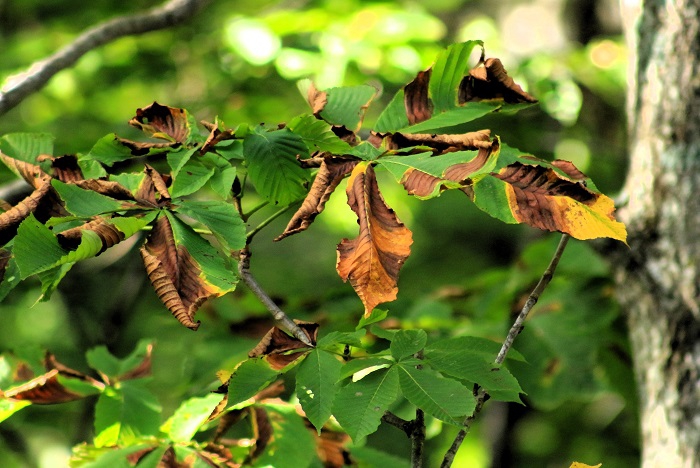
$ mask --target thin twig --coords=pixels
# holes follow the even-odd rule
[[[419,408],[416,408],[416,416],[412,423],[412,430],[409,436],[411,443],[411,468],[422,468],[423,464],[423,456],[426,433],[425,420],[425,415],[423,410]],[[425,357],[422,349],[413,356],[421,361]],[[422,369],[423,365],[417,365],[416,369]]]
[[[390,411],[386,411],[382,417],[382,421],[395,427],[405,432],[408,437],[410,437],[413,430],[413,421],[408,421],[401,418]]]
[[[541,295],[552,279],[570,236],[564,233],[547,268],[541,277],[537,285],[531,293],[522,309],[509,331],[495,360],[495,364],[499,365],[503,363],[516,338],[522,330],[524,326],[524,322],[531,310],[538,301]],[[446,453],[440,468],[447,468],[451,466],[455,456],[464,439],[468,433],[477,414],[479,414],[484,404],[489,398],[488,394],[483,388],[479,388],[476,392],[476,405],[474,410],[471,415],[466,418],[463,424],[463,428],[459,431],[452,444]]]
[[[292,205],[288,205],[274,213],[271,216],[264,220],[256,227],[254,229],[247,233],[246,238],[246,242],[250,243],[253,237],[260,231],[268,225],[277,218],[289,210]]]
[[[241,279],[264,305],[272,315],[280,327],[284,329],[305,344],[313,348],[314,346],[302,329],[287,316],[274,302],[256,281],[249,271],[250,252],[247,248],[242,251],[238,266],[239,275]]]
[[[58,72],[72,66],[84,55],[91,50],[125,36],[132,36],[156,30],[168,28],[184,22],[192,17],[197,10],[204,5],[206,0],[171,0],[166,3],[143,13],[119,17],[105,22],[91,28],[79,35],[75,40],[52,55],[31,65],[28,70],[14,77],[0,92],[0,115],[3,115],[23,101],[26,97],[39,90]]]

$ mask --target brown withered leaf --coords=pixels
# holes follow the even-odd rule
[[[11,209],[7,211],[0,213],[0,245],[4,245],[12,239],[16,234],[20,223],[32,213],[42,223],[46,221],[53,216],[59,216],[65,213],[62,208],[61,202],[51,185],[51,180],[48,175],[44,175],[36,180],[37,184],[36,189],[28,196]]]
[[[324,108],[327,102],[327,93],[324,91],[319,91],[312,82],[307,89],[307,101],[312,109],[312,113],[318,118],[320,113]]]
[[[303,355],[305,353],[299,352],[291,352],[299,349],[308,349],[307,345],[295,337],[289,335],[278,327],[272,327],[268,332],[248,355],[252,359],[263,355],[272,369],[279,370],[283,368]],[[305,322],[294,320],[297,324],[315,346],[319,326],[317,323]]]
[[[142,459],[155,450],[158,446],[151,446],[136,451],[127,455],[126,460],[130,466],[136,466]]]
[[[273,240],[280,241],[286,237],[306,230],[312,223],[317,215],[323,211],[326,203],[332,194],[343,179],[357,164],[360,160],[336,157],[325,157],[322,161],[319,169],[310,190],[301,206],[293,216],[286,227],[283,233]]]
[[[157,149],[176,148],[181,146],[181,142],[173,141],[165,143],[147,142],[139,142],[119,137],[115,137],[116,141],[129,149],[132,155],[137,156],[143,156],[148,154],[153,149]]]
[[[422,122],[429,119],[432,115],[433,111],[433,105],[429,95],[429,83],[432,72],[432,68],[427,70],[419,72],[414,80],[404,87],[404,103],[410,126],[411,125]]]
[[[159,103],[155,102],[144,108],[140,108],[136,110],[136,116],[129,121],[129,124],[140,129],[150,136],[182,143],[186,140],[190,133],[190,129],[187,120],[187,115],[184,109],[160,105]]]
[[[443,175],[445,179],[457,182],[463,182],[474,173],[486,165],[492,157],[497,157],[500,147],[499,140],[495,138],[488,144],[490,145],[479,148],[478,152],[476,157],[470,161],[454,165],[448,168]]]
[[[319,436],[316,429],[311,426],[309,428],[315,440],[317,454],[326,468],[341,468],[352,465],[354,462],[349,451],[346,446],[350,443],[351,439],[346,433],[333,431],[323,428]]]
[[[7,266],[11,257],[11,252],[5,249],[0,248],[0,284],[3,280],[6,272]]]
[[[222,445],[215,445],[210,443],[206,445],[204,450],[198,450],[196,453],[199,458],[213,468],[240,468],[242,465],[232,461],[233,456],[230,450],[226,447]]]
[[[95,232],[100,238],[102,242],[102,249],[95,255],[99,255],[104,251],[120,242],[125,238],[124,234],[113,225],[103,218],[99,217],[89,222],[79,226],[69,229],[57,234],[57,238],[60,245],[65,248],[71,250],[77,249],[82,239],[82,235],[83,231],[87,230]]]
[[[614,214],[615,209],[613,201],[605,195],[591,191],[581,182],[572,181],[559,176],[553,169],[537,165],[529,165],[516,162],[503,168],[497,173],[490,174],[504,182],[509,207],[515,220],[544,230],[565,232],[575,238],[583,240],[601,237],[608,237],[624,241],[626,237],[626,227],[615,219]],[[577,175],[571,168],[567,167],[569,173]]]
[[[75,185],[86,190],[90,190],[109,197],[119,200],[134,200],[134,196],[127,188],[115,181],[110,181],[98,179],[88,179],[74,182]]]
[[[18,400],[29,401],[34,404],[55,404],[78,400],[87,396],[68,389],[59,381],[59,376],[68,379],[80,380],[96,388],[103,388],[104,384],[78,371],[72,369],[58,362],[51,353],[47,353],[44,362],[47,372],[39,376],[33,378],[27,382],[4,391],[0,390],[0,398],[7,398]]]
[[[255,439],[255,444],[249,456],[250,460],[254,460],[261,455],[272,438],[274,430],[273,429],[272,424],[265,409],[256,405],[248,408],[251,413],[251,422],[253,430],[253,434]]]
[[[33,164],[10,157],[0,152],[0,160],[14,173],[22,178],[35,189],[40,187],[48,176],[39,165]]]
[[[40,163],[46,161],[50,161],[51,166],[51,170],[50,172],[53,177],[65,183],[74,183],[78,181],[84,180],[82,171],[78,165],[78,161],[76,155],[66,155],[58,157],[55,157],[47,155],[40,155],[36,161]]]
[[[234,131],[229,129],[223,131],[219,129],[219,124],[218,122],[214,124],[203,121],[200,122],[210,131],[210,133],[205,142],[199,151],[200,155],[203,155],[210,151],[214,151],[214,148],[219,142],[235,138]]]
[[[409,255],[412,242],[412,233],[398,219],[392,209],[387,206],[380,193],[372,166],[367,163],[360,163],[354,169],[348,181],[347,192],[349,205],[357,215],[360,228],[358,237],[352,240],[343,239],[337,249],[338,256],[336,268],[343,282],[349,280],[365,307],[365,316],[369,315],[376,305],[395,300],[398,291],[397,282],[400,269]]]
[[[574,181],[578,181],[583,180],[588,177],[578,169],[572,162],[558,159],[551,162],[551,164],[563,172],[571,179]]]
[[[462,134],[409,134],[397,133],[384,135],[383,139],[386,149],[393,150],[407,148],[414,146],[425,146],[430,147],[435,155],[438,155],[456,151],[474,150],[491,147],[490,130],[486,129],[473,132]]]
[[[538,101],[522,89],[507,73],[500,59],[496,58],[490,58],[481,62],[468,73],[470,74],[463,78],[459,86],[458,95],[458,99],[460,104],[473,101],[496,99],[502,99],[507,103],[534,103]]]
[[[199,322],[193,322],[195,313],[201,304],[215,294],[200,277],[200,270],[193,261],[187,249],[182,245],[176,247],[169,219],[161,215],[148,237],[146,243],[141,249],[141,253],[148,276],[159,298],[177,319],[180,323],[195,331],[199,326]]]
[[[149,165],[145,165],[144,171],[146,176],[138,188],[135,199],[139,202],[148,206],[159,207],[165,207],[169,206],[171,199],[169,192],[167,188],[167,183],[163,175]]]

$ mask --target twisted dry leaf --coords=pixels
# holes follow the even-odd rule
[[[112,224],[103,218],[99,217],[78,227],[69,229],[57,234],[57,238],[60,245],[64,248],[71,250],[77,249],[82,239],[83,231],[87,230],[95,232],[99,237],[102,242],[102,248],[96,255],[100,254],[109,248],[124,240],[124,234]]]
[[[48,175],[44,175],[39,179],[37,179],[37,188],[28,196],[11,209],[0,214],[0,245],[3,245],[10,241],[17,233],[17,229],[23,220],[33,213],[37,220],[43,223],[53,216],[59,216],[65,213],[61,206],[61,202],[51,185],[51,180]]]
[[[144,108],[137,109],[136,114],[129,122],[129,124],[143,131],[148,135],[154,137],[174,141],[180,143],[185,142],[190,133],[190,129],[187,119],[187,112],[183,109],[160,105],[159,103],[153,102],[152,104]]]
[[[335,157],[324,157],[318,172],[310,190],[301,206],[293,216],[286,227],[283,233],[273,240],[278,241],[286,237],[306,230],[312,223],[317,215],[323,211],[326,203],[332,194],[343,179],[357,164],[360,160]]]
[[[494,99],[502,99],[507,103],[534,103],[538,101],[526,92],[509,76],[502,63],[499,58],[490,58],[481,62],[469,72],[469,75],[465,76],[459,85],[458,98],[459,103],[463,104],[467,102]]]
[[[400,269],[409,255],[412,242],[412,233],[398,219],[392,209],[388,207],[380,193],[372,166],[367,163],[360,163],[354,169],[349,179],[347,188],[348,204],[357,215],[360,228],[358,237],[352,240],[344,239],[337,247],[338,257],[336,268],[343,282],[349,280],[365,307],[365,316],[369,315],[376,305],[395,300],[398,291],[397,282]]]
[[[296,338],[289,335],[278,327],[272,327],[268,332],[248,355],[252,359],[263,355],[272,369],[279,370],[285,367],[303,355],[305,353],[292,351],[303,349],[308,349],[308,345]],[[319,325],[316,323],[298,321],[294,321],[315,346]]]

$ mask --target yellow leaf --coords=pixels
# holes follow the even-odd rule
[[[597,465],[588,465],[583,463],[577,462],[573,462],[570,466],[569,468],[600,468],[602,465],[602,463]]]

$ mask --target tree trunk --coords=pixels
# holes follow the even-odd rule
[[[642,467],[700,467],[700,34],[700,0],[645,0],[641,6],[630,6],[631,0],[622,0],[628,41],[632,55],[628,101],[630,166],[624,192],[628,202],[620,211],[620,218],[628,225],[630,249],[618,253],[615,269],[618,297],[627,315],[641,405]]]

